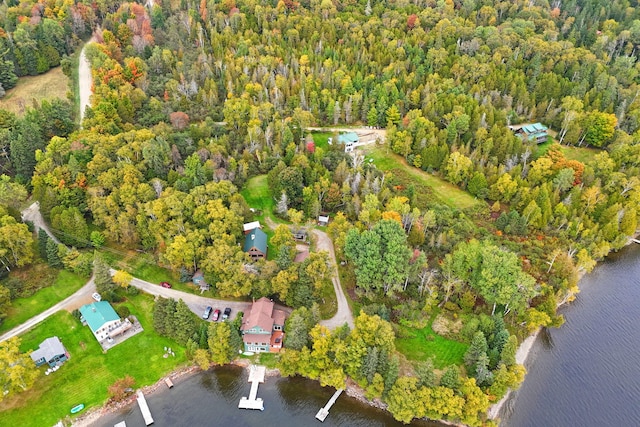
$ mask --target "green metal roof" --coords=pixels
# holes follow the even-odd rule
[[[105,323],[121,319],[118,315],[107,301],[101,301],[85,305],[80,308],[80,311],[83,317],[93,332],[94,332],[101,328]]]
[[[349,133],[340,134],[338,137],[338,142],[344,144],[348,143],[346,142],[357,143],[359,140],[358,135],[354,132],[347,132]]]
[[[528,135],[541,133],[546,131],[548,128],[540,123],[533,123],[533,124],[522,126],[522,131],[526,133]]]
[[[257,228],[246,235],[245,240],[244,247],[244,251],[247,252],[253,247],[257,248],[260,251],[265,254],[267,253],[267,242],[268,238],[266,234],[261,229]]]

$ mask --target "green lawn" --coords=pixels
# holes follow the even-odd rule
[[[463,364],[463,357],[468,348],[467,344],[447,339],[435,333],[431,327],[432,318],[428,325],[424,328],[420,329],[416,329],[400,326],[401,334],[406,338],[396,338],[396,347],[398,351],[405,355],[408,360],[413,361],[424,361],[433,358],[435,368],[441,369],[453,364],[458,365]]]
[[[403,158],[391,152],[387,152],[387,146],[367,149],[366,156],[366,160],[373,159],[376,167],[383,171],[390,171],[399,183],[407,188],[411,185],[414,186],[418,204],[422,207],[428,206],[430,198],[434,198],[443,203],[456,208],[463,209],[483,204],[483,202],[475,198],[470,194],[454,185],[438,177],[407,164]]]
[[[561,145],[561,150],[565,157],[570,160],[576,160],[586,164],[587,162],[592,161],[597,154],[601,152],[601,150],[595,148],[577,147]],[[541,144],[536,147],[535,158],[543,156],[556,141],[550,138],[547,142]]]
[[[0,326],[0,332],[5,332],[22,323],[28,319],[42,312],[71,295],[83,286],[88,280],[65,270],[60,270],[53,284],[45,288],[41,289],[31,296],[26,298],[19,298],[13,301],[8,312],[8,316]]]
[[[275,202],[270,192],[267,181],[267,174],[256,176],[248,180],[244,189],[240,192],[249,206],[250,207],[262,211],[262,215],[259,217],[271,216],[275,203]]]
[[[41,341],[50,336],[57,335],[62,341],[72,357],[58,371],[48,376],[42,375],[33,387],[26,392],[0,402],[0,426],[49,426],[68,415],[71,408],[80,403],[84,403],[86,408],[102,405],[108,397],[106,389],[118,379],[130,374],[136,381],[134,388],[152,384],[169,372],[186,362],[184,350],[171,340],[159,336],[152,330],[152,315],[153,297],[141,294],[124,303],[130,308],[132,314],[137,316],[145,330],[104,353],[88,328],[83,326],[68,312],[60,312],[51,317],[23,336],[21,350],[28,351],[35,349]],[[176,357],[163,358],[164,346],[175,349]]]
[[[322,148],[325,152],[329,149],[328,138],[332,137],[333,138],[335,139],[334,135],[338,133],[328,132],[311,132],[316,147]]]

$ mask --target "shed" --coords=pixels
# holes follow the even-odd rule
[[[197,270],[194,274],[192,278],[192,282],[197,286],[200,288],[201,292],[208,290],[209,290],[210,286],[206,281],[205,282],[204,276],[201,270]]]
[[[324,226],[328,225],[329,221],[329,216],[320,215],[318,218],[318,225],[323,226]]]
[[[251,222],[243,224],[243,230],[244,234],[246,234],[250,232],[252,230],[258,228],[262,228],[262,227],[259,221],[255,221]]]

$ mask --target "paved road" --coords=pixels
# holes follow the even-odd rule
[[[326,233],[319,230],[315,229],[311,232],[316,236],[317,240],[316,249],[319,251],[326,251],[330,254],[330,259],[333,265],[334,276],[332,280],[338,303],[338,309],[336,314],[330,319],[324,320],[319,323],[331,329],[334,329],[347,323],[352,330],[354,327],[354,322],[353,315],[349,306],[341,285],[336,263],[336,261],[333,243]]]
[[[53,234],[48,227],[43,218],[40,212],[39,207],[39,202],[36,201],[27,208],[22,211],[21,214],[23,221],[28,221],[33,222],[36,233],[37,233],[39,229],[44,229],[49,236],[54,241],[59,244],[60,242]]]

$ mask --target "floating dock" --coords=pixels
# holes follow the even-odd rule
[[[124,421],[122,421],[114,425],[114,427],[126,427],[126,422]]]
[[[263,383],[265,378],[266,370],[266,366],[261,366],[251,365],[248,382],[252,382],[249,397],[242,397],[237,408],[244,409],[264,410],[263,400],[261,398],[257,398],[257,394],[259,383]]]
[[[170,378],[165,378],[164,381],[167,386],[169,389],[173,388],[174,384],[172,382]]]
[[[324,407],[320,409],[316,415],[316,419],[320,420],[322,422],[326,419],[329,414],[330,409],[336,401],[337,399],[343,391],[343,389],[338,389]]]
[[[139,390],[137,393],[137,400],[145,422],[145,425],[148,426],[154,423],[154,421],[151,415],[151,413],[143,393]]]
[[[640,240],[633,238],[630,239],[630,240],[635,243],[636,243],[640,244]]]

